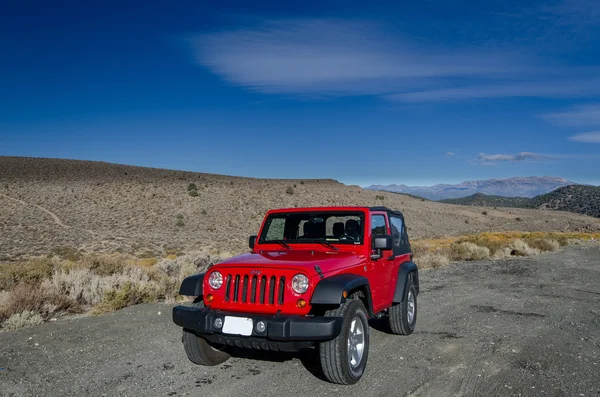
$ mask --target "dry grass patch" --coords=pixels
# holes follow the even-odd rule
[[[12,324],[32,324],[38,320],[30,312],[40,316],[44,320],[65,313],[88,311],[94,314],[99,314],[123,308],[137,303],[162,301],[177,302],[179,286],[185,277],[204,271],[211,263],[219,261],[230,254],[218,254],[212,251],[199,251],[179,256],[170,254],[165,259],[151,258],[136,258],[126,254],[94,255],[85,255],[75,262],[68,259],[50,258],[36,258],[25,262],[3,265],[0,274],[0,323],[3,329],[17,326]],[[11,323],[5,322],[15,316]],[[19,313],[25,313],[22,317]]]
[[[37,284],[51,275],[54,267],[54,264],[52,260],[47,258],[35,258],[25,262],[4,264],[0,264],[0,290],[8,289],[21,282],[29,284]]]
[[[513,256],[529,256],[548,251],[556,251],[561,246],[578,244],[582,241],[600,238],[600,233],[594,233],[529,232],[489,232],[473,235],[440,239],[414,241],[412,245],[415,261],[423,268],[437,267],[453,261],[492,259],[501,259]]]

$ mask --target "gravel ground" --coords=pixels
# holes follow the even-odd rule
[[[332,385],[322,380],[312,351],[294,355],[259,353],[247,358],[233,358],[218,367],[196,367],[186,359],[181,343],[181,331],[171,323],[171,306],[164,304],[138,305],[101,317],[84,317],[58,321],[20,331],[0,333],[0,394],[5,395],[80,396],[84,395],[131,396],[145,395],[160,396],[206,395],[213,396],[330,395],[342,392],[347,396],[447,396],[461,395],[484,396],[600,396],[600,244],[591,244],[533,258],[455,264],[441,269],[422,272],[417,329],[413,335],[404,337],[389,334],[383,320],[373,322],[369,361],[364,378],[355,386]]]

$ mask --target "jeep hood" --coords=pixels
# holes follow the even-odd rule
[[[366,261],[365,255],[353,252],[306,250],[291,249],[286,251],[263,251],[259,253],[249,253],[233,257],[217,264],[218,267],[245,267],[268,268],[290,268],[298,269],[310,274],[315,274],[314,266],[318,265],[324,274],[334,273],[339,270],[354,266]]]

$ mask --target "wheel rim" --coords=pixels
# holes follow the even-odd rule
[[[407,313],[408,321],[411,325],[412,324],[415,316],[415,300],[412,291],[409,291],[408,295],[407,304]]]
[[[348,339],[348,359],[351,367],[354,368],[358,367],[360,365],[364,352],[365,342],[364,327],[362,322],[357,316],[351,322],[349,334]]]

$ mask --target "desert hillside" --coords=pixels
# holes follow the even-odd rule
[[[439,237],[489,231],[600,231],[600,221],[591,217],[561,212],[509,208],[487,209],[459,206],[426,201],[399,194],[365,190],[357,186],[348,186],[333,180],[301,180],[257,179],[119,165],[99,162],[11,157],[0,157],[0,260],[14,260],[27,255],[44,254],[65,246],[91,251],[118,251],[141,255],[160,255],[169,250],[187,250],[201,247],[217,249],[235,253],[245,249],[248,235],[256,233],[265,212],[270,208],[283,207],[335,205],[383,205],[404,211],[412,239]],[[195,184],[197,195],[192,195],[188,190],[189,184]]]
[[[595,186],[575,185],[570,185],[559,188],[549,193],[543,194],[532,198],[522,197],[513,197],[489,196],[479,193],[466,197],[455,199],[440,200],[442,202],[452,204],[479,206],[497,206],[521,208],[531,208],[567,211],[591,216],[600,218],[600,187]]]

